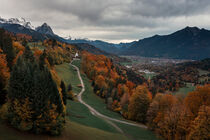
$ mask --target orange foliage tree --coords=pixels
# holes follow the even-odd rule
[[[189,93],[187,97],[185,99],[185,104],[189,109],[194,116],[195,117],[197,116],[200,106],[204,105],[209,106],[210,106],[210,84],[203,86],[198,86],[195,91]]]
[[[187,97],[183,100],[178,99],[176,96],[165,94],[157,94],[150,105],[149,109],[147,113],[148,127],[152,130],[156,131],[159,135],[165,139],[208,139],[210,138],[209,131],[210,130],[209,119],[210,94],[210,90],[209,85],[204,85],[206,86],[201,86],[197,87],[195,91],[188,93]]]
[[[151,100],[149,96],[150,93],[149,93],[148,89],[144,86],[138,86],[135,90],[129,101],[128,110],[128,118],[132,120],[138,121],[144,123],[146,122],[146,114],[150,104]]]
[[[5,89],[8,82],[9,76],[10,76],[9,69],[7,66],[6,55],[2,53],[4,52],[0,49],[0,104],[6,103],[5,102],[6,96],[7,92],[6,94],[6,89]]]
[[[133,82],[127,80],[125,73],[122,73],[116,70],[116,68],[113,63],[112,60],[103,55],[97,55],[91,54],[87,52],[83,52],[82,55],[82,69],[84,72],[88,77],[90,79],[93,81],[92,86],[94,86],[94,92],[98,95],[106,99],[106,103],[107,102],[109,98],[109,104],[112,100],[113,102],[112,109],[116,111],[121,111],[122,107],[122,106],[126,106],[128,103],[129,98],[132,94],[133,89],[136,85],[132,83]],[[119,100],[123,100],[122,102]]]
[[[198,115],[192,123],[191,130],[188,137],[187,138],[187,139],[194,140],[202,139],[205,140],[210,139],[210,132],[209,134],[210,130],[210,106],[206,106],[205,105],[201,106],[199,110]]]

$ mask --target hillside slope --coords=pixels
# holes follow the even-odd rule
[[[169,35],[166,35],[162,36],[158,35],[140,40],[132,45],[132,46],[127,48],[123,50],[120,54],[127,55],[136,55],[148,57],[163,57],[168,58],[189,59],[202,59],[210,57],[210,31],[204,29],[200,29],[196,27],[187,27],[183,29]]]

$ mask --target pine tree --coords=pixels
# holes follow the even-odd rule
[[[12,69],[13,61],[16,55],[15,56],[15,52],[14,49],[12,45],[12,41],[11,37],[7,34],[6,33],[4,29],[0,29],[0,47],[6,55],[7,62],[8,66],[10,69],[11,71]]]
[[[62,96],[64,104],[65,106],[67,102],[67,94],[65,84],[62,80],[61,82],[61,85],[60,85],[62,92]]]
[[[35,60],[33,53],[27,44],[25,47],[25,51],[23,55],[23,56],[25,59],[31,61],[29,62],[34,62]]]
[[[40,69],[44,69],[45,61],[45,60],[47,56],[45,48],[42,54],[39,58],[39,65]]]
[[[17,62],[14,67],[9,81],[9,96],[8,94],[9,100],[9,113],[10,111],[9,117],[10,123],[15,127],[22,130],[29,130],[38,133],[50,133],[54,135],[60,134],[64,124],[65,120],[65,113],[63,103],[59,91],[55,82],[52,77],[51,73],[48,68],[44,65],[41,69],[36,62],[30,60],[34,60],[33,56],[27,54],[30,54],[30,50],[28,50],[23,53],[29,53],[23,55],[18,58]]]
[[[70,83],[68,87],[68,92],[72,91],[72,85]]]
[[[68,99],[73,100],[74,100],[74,95],[72,91],[72,87],[70,83],[68,87],[67,97]]]

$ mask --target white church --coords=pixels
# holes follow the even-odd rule
[[[75,58],[79,58],[79,55],[77,51],[74,57]]]

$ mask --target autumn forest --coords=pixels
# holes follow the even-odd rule
[[[65,43],[54,39],[46,39],[42,41],[35,41],[32,36],[24,34],[15,34],[0,28],[0,119],[1,127],[9,127],[9,131],[14,131],[19,133],[23,132],[28,135],[38,135],[47,136],[67,139],[71,138],[67,134],[72,128],[76,129],[75,124],[82,125],[83,117],[87,118],[87,114],[80,115],[79,111],[74,111],[80,108],[77,104],[83,105],[96,114],[97,119],[109,122],[116,123],[115,125],[108,124],[109,128],[120,130],[122,134],[128,135],[129,139],[142,139],[138,136],[135,136],[128,131],[134,124],[137,128],[135,133],[140,135],[146,131],[155,136],[151,139],[185,140],[206,140],[210,138],[210,84],[208,79],[200,83],[198,79],[203,77],[198,74],[197,68],[209,71],[209,65],[210,61],[206,59],[205,61],[185,63],[178,65],[175,69],[169,65],[167,70],[162,66],[140,66],[155,71],[161,70],[161,72],[152,78],[148,79],[141,74],[135,71],[136,66],[132,69],[127,68],[122,62],[127,60],[114,55],[98,54],[94,52],[90,52],[77,45]],[[185,83],[194,83],[195,89],[185,94],[172,94],[187,85]],[[76,72],[81,73],[82,79],[86,79],[84,83],[80,83]],[[91,124],[90,120],[86,120],[85,124],[89,127],[92,125],[97,128],[96,124]],[[116,131],[116,139],[127,138],[124,136],[118,136],[121,134]],[[104,134],[107,128],[100,128],[101,133],[97,132],[99,136],[103,132]],[[85,92],[80,90],[87,90],[88,95],[79,95]],[[126,130],[118,124],[125,125]],[[101,106],[105,106],[101,110],[97,110]],[[73,67],[80,68],[79,72]],[[64,71],[63,64],[68,71]],[[111,139],[115,136],[106,136]],[[92,103],[87,105],[83,102]],[[74,125],[70,125],[72,121]],[[209,76],[207,74],[202,76]],[[174,71],[170,70],[171,67]]]

